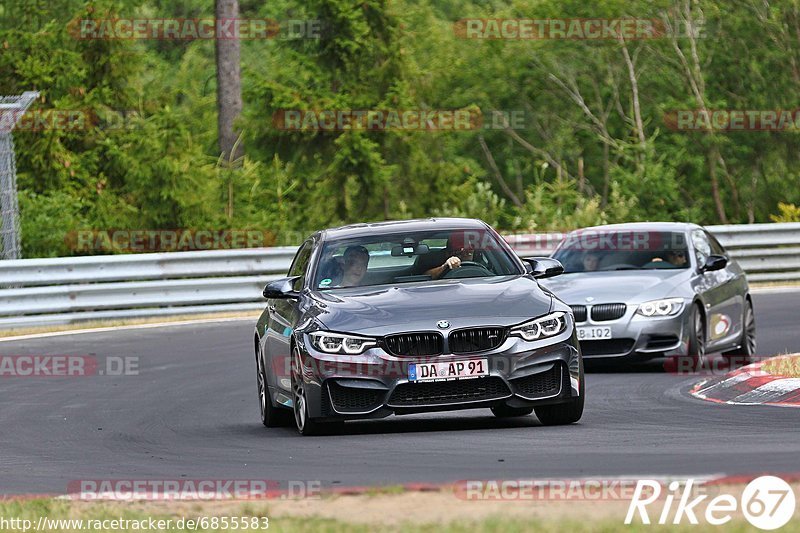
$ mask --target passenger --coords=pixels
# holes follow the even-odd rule
[[[589,252],[583,255],[582,262],[584,271],[597,271],[599,263],[599,257],[597,253]]]
[[[341,286],[346,287],[350,287],[359,286],[366,273],[369,260],[369,253],[367,249],[362,246],[350,246],[345,251],[343,255],[344,265]]]

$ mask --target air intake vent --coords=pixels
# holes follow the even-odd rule
[[[616,356],[628,354],[632,350],[635,343],[635,339],[606,339],[602,340],[598,340],[580,341],[580,345],[583,356],[587,357],[596,356]]]
[[[525,377],[512,380],[512,382],[516,388],[518,393],[528,398],[533,398],[551,396],[558,393],[562,382],[562,371],[563,367],[561,363],[556,363],[550,370]]]
[[[356,412],[365,412],[377,408],[380,402],[385,395],[385,390],[351,387],[344,387],[335,382],[330,382],[328,385],[330,392],[330,396],[336,411],[341,413]]]
[[[510,392],[503,380],[497,377],[487,377],[483,378],[442,382],[420,383],[406,383],[397,385],[388,402],[391,406],[406,407],[485,401],[502,398],[509,396]]]

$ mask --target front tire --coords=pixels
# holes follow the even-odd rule
[[[701,371],[706,362],[706,333],[705,320],[699,304],[694,304],[690,318],[689,340],[687,352],[687,356],[690,360],[693,367],[696,372]]]
[[[757,344],[756,339],[756,327],[752,305],[748,299],[745,304],[743,318],[743,330],[739,348],[731,351],[723,352],[723,356],[733,365],[733,363],[741,363],[745,365],[752,363],[756,355]]]
[[[291,425],[292,421],[291,410],[275,407],[272,403],[269,393],[267,377],[263,362],[263,358],[260,353],[257,356],[257,377],[261,416],[262,424],[266,427],[286,427]]]
[[[328,423],[320,422],[310,417],[308,405],[308,400],[305,387],[305,383],[301,375],[302,363],[298,349],[294,346],[293,351],[293,361],[291,375],[291,384],[293,395],[293,409],[295,426],[298,432],[304,436],[311,436],[328,434],[336,431],[343,426],[343,422],[332,422]]]
[[[585,381],[582,361],[581,361],[579,382],[580,394],[577,398],[572,398],[566,402],[560,404],[541,406],[534,409],[537,417],[542,424],[547,426],[556,425],[566,425],[574,423],[580,420],[583,414],[585,399]]]

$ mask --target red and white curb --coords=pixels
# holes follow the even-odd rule
[[[742,367],[726,374],[701,381],[691,388],[690,394],[697,398],[717,403],[733,405],[768,405],[794,407],[800,407],[800,375],[797,371],[800,366],[800,354],[791,354],[767,359]]]

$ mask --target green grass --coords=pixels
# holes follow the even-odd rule
[[[626,527],[620,520],[604,519],[598,522],[554,519],[511,519],[498,516],[476,521],[460,520],[443,525],[438,523],[416,524],[407,523],[389,527],[379,523],[364,525],[316,517],[270,517],[268,504],[245,503],[236,508],[229,507],[225,515],[269,517],[269,531],[351,533],[367,533],[375,531],[394,531],[406,533],[459,533],[463,532],[510,533],[535,531],[546,533],[560,533],[564,531],[583,533],[628,531],[635,532],[666,531],[687,532],[733,532],[756,531],[753,527],[741,520],[731,522],[721,528],[709,525],[658,526],[637,524]],[[175,512],[164,511],[151,513],[123,503],[105,503],[77,504],[70,501],[41,499],[35,500],[0,502],[0,518],[7,520],[14,518],[28,519],[35,525],[41,515],[51,519],[71,519],[98,520],[123,518],[129,520],[164,519],[178,520],[181,516]],[[202,516],[215,516],[214,503],[199,503],[183,508],[187,518]],[[234,530],[219,528],[180,529],[174,527],[157,531],[198,531],[205,532]],[[792,521],[780,531],[787,533],[800,533],[800,521]],[[145,530],[129,529],[84,529],[81,531],[134,531],[138,533]],[[2,532],[18,532],[22,529],[0,528]],[[79,531],[71,529],[47,529],[53,532]],[[431,514],[435,517],[435,509],[430,509]],[[259,530],[249,529],[254,533]]]
[[[392,495],[403,494],[407,490],[401,485],[390,485],[386,486],[381,486],[371,487],[366,490],[365,495],[369,497],[374,497],[386,495]]]

